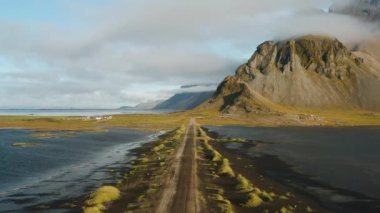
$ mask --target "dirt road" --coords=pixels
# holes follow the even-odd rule
[[[196,170],[197,172],[196,157],[196,136],[195,119],[191,119],[185,134],[184,140],[180,146],[176,154],[175,161],[172,166],[171,169],[172,176],[168,181],[165,188],[158,206],[156,212],[157,213],[193,213],[198,212],[197,197],[197,177]]]

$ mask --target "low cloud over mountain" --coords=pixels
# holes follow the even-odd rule
[[[112,0],[104,3],[85,1],[56,1],[52,2],[32,1],[25,3],[29,11],[21,18],[10,12],[20,7],[16,1],[0,9],[0,26],[3,32],[0,36],[0,73],[2,77],[0,87],[0,107],[29,106],[106,107],[117,107],[123,105],[131,105],[146,101],[164,99],[174,94],[179,85],[218,82],[231,73],[249,57],[258,44],[266,40],[279,40],[305,34],[319,34],[335,36],[344,42],[350,42],[370,37],[376,31],[378,26],[348,15],[327,13],[333,1],[329,0],[283,0],[253,1],[239,0],[235,1],[219,0],[194,1],[174,0],[137,1],[123,0]]]

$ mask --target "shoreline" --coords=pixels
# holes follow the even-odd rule
[[[88,190],[88,191],[79,196],[66,199],[61,199],[53,201],[48,203],[31,206],[28,210],[33,211],[50,210],[54,211],[55,210],[64,210],[68,212],[83,212],[83,206],[85,206],[86,201],[88,197],[94,190]],[[108,182],[108,185],[112,185],[116,186],[119,183],[118,176],[128,173],[131,169],[130,167],[141,155],[145,153],[150,149],[151,149],[153,145],[153,140],[143,144],[139,147],[137,147],[129,151],[128,155],[131,159],[123,165],[118,165],[118,167],[114,168],[112,172],[110,179],[113,181]],[[103,185],[107,183],[103,180],[99,185]]]
[[[43,210],[47,211],[64,210],[68,212],[126,212],[124,211],[151,212],[157,208],[165,190],[172,177],[171,172],[173,163],[178,162],[178,152],[183,144],[186,127],[185,125],[161,135],[155,140],[145,144],[140,147],[131,150],[130,154],[136,158],[127,164],[121,165],[115,169],[115,173],[121,174],[121,178],[114,177],[113,183],[106,183],[100,180],[101,184],[97,191],[92,190],[88,193],[68,199],[63,199],[41,205],[34,206],[28,209],[30,211],[39,211]],[[108,201],[103,201],[99,203],[94,203],[91,201],[99,190],[104,187],[112,188],[117,191],[119,195],[112,202]],[[109,196],[105,194],[103,196]]]
[[[125,166],[135,159],[137,155],[136,150],[156,139],[161,134],[156,132],[136,134],[141,136],[129,136],[129,132],[135,130],[130,130],[123,134],[129,137],[123,137],[125,140],[117,138],[120,130],[116,128],[116,132],[109,135],[98,135],[91,132],[83,138],[79,137],[74,140],[54,137],[59,141],[48,141],[54,147],[62,142],[70,142],[69,144],[60,146],[69,148],[77,142],[84,140],[87,144],[88,138],[95,137],[100,137],[98,143],[104,144],[96,148],[88,147],[83,149],[84,145],[78,150],[84,153],[88,153],[88,156],[78,161],[73,161],[73,164],[64,165],[61,167],[57,167],[51,170],[41,170],[33,180],[33,182],[24,184],[20,187],[8,190],[2,195],[1,202],[4,209],[22,211],[38,211],[50,209],[50,204],[53,209],[59,210],[62,206],[75,208],[78,202],[72,202],[74,198],[81,194],[87,194],[100,184],[111,183],[116,183],[117,179],[121,176],[120,172]],[[103,142],[108,136],[112,136],[116,137],[116,141],[110,144]],[[34,140],[39,140],[39,138],[34,138],[32,130],[26,134]],[[44,138],[40,140],[51,140],[48,138]],[[120,140],[121,143],[116,142]]]

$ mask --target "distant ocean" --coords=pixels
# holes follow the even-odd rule
[[[94,116],[105,115],[126,114],[157,114],[164,113],[173,112],[173,110],[148,110],[128,109],[0,109],[0,115],[24,115],[47,116]]]

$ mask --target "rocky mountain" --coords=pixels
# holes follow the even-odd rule
[[[305,36],[298,38],[280,42],[268,41],[260,45],[249,61],[238,68],[235,75],[227,77],[219,86],[213,97],[201,107],[211,108],[216,107],[222,111],[266,112],[281,111],[281,107],[316,108],[334,108],[380,110],[380,64],[368,54],[357,52],[352,52],[336,39],[322,36]]]
[[[205,101],[209,98],[214,94],[214,91],[210,92],[210,91],[206,92],[188,92],[176,94],[167,100],[157,105],[154,109],[161,110],[165,109],[180,110],[185,110],[192,109],[196,107]]]

